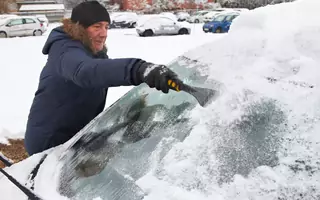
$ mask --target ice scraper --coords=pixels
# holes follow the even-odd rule
[[[177,92],[184,91],[190,94],[195,97],[201,106],[204,107],[215,97],[218,95],[218,92],[214,90],[207,88],[202,88],[188,85],[180,81],[175,81],[170,79],[168,82],[167,82],[170,87],[170,89],[177,91]],[[177,82],[181,82],[181,83],[178,84]]]

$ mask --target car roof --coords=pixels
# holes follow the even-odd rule
[[[236,15],[240,15],[240,13],[236,12],[224,12],[219,14],[215,17],[224,16]]]
[[[142,23],[150,22],[148,21],[159,19],[168,19],[172,21],[176,21],[176,20],[171,18],[171,17],[164,15],[156,15],[154,16],[153,16],[149,18],[148,18]]]

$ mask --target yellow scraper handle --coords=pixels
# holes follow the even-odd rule
[[[170,79],[169,79],[167,83],[168,83],[168,86],[171,87],[169,88],[178,92],[180,91],[181,86],[174,81]]]

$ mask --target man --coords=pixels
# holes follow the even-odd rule
[[[52,30],[42,50],[43,54],[48,56],[47,62],[40,75],[39,85],[34,98],[29,114],[25,136],[25,146],[27,151],[30,156],[34,154],[56,146],[62,144],[71,138],[94,118],[104,109],[107,91],[108,87],[125,86],[136,86],[144,82],[151,87],[168,94],[169,87],[166,82],[170,79],[174,80],[179,83],[177,75],[165,66],[153,64],[137,58],[113,59],[109,59],[106,53],[105,43],[110,19],[109,14],[105,8],[96,1],[82,2],[74,8],[72,12],[71,19],[64,19],[62,26]]]

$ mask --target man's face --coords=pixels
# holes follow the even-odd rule
[[[107,36],[108,26],[108,22],[99,22],[90,26],[86,29],[91,42],[92,48],[94,49],[92,49],[95,53],[100,51],[102,50],[106,40]]]

